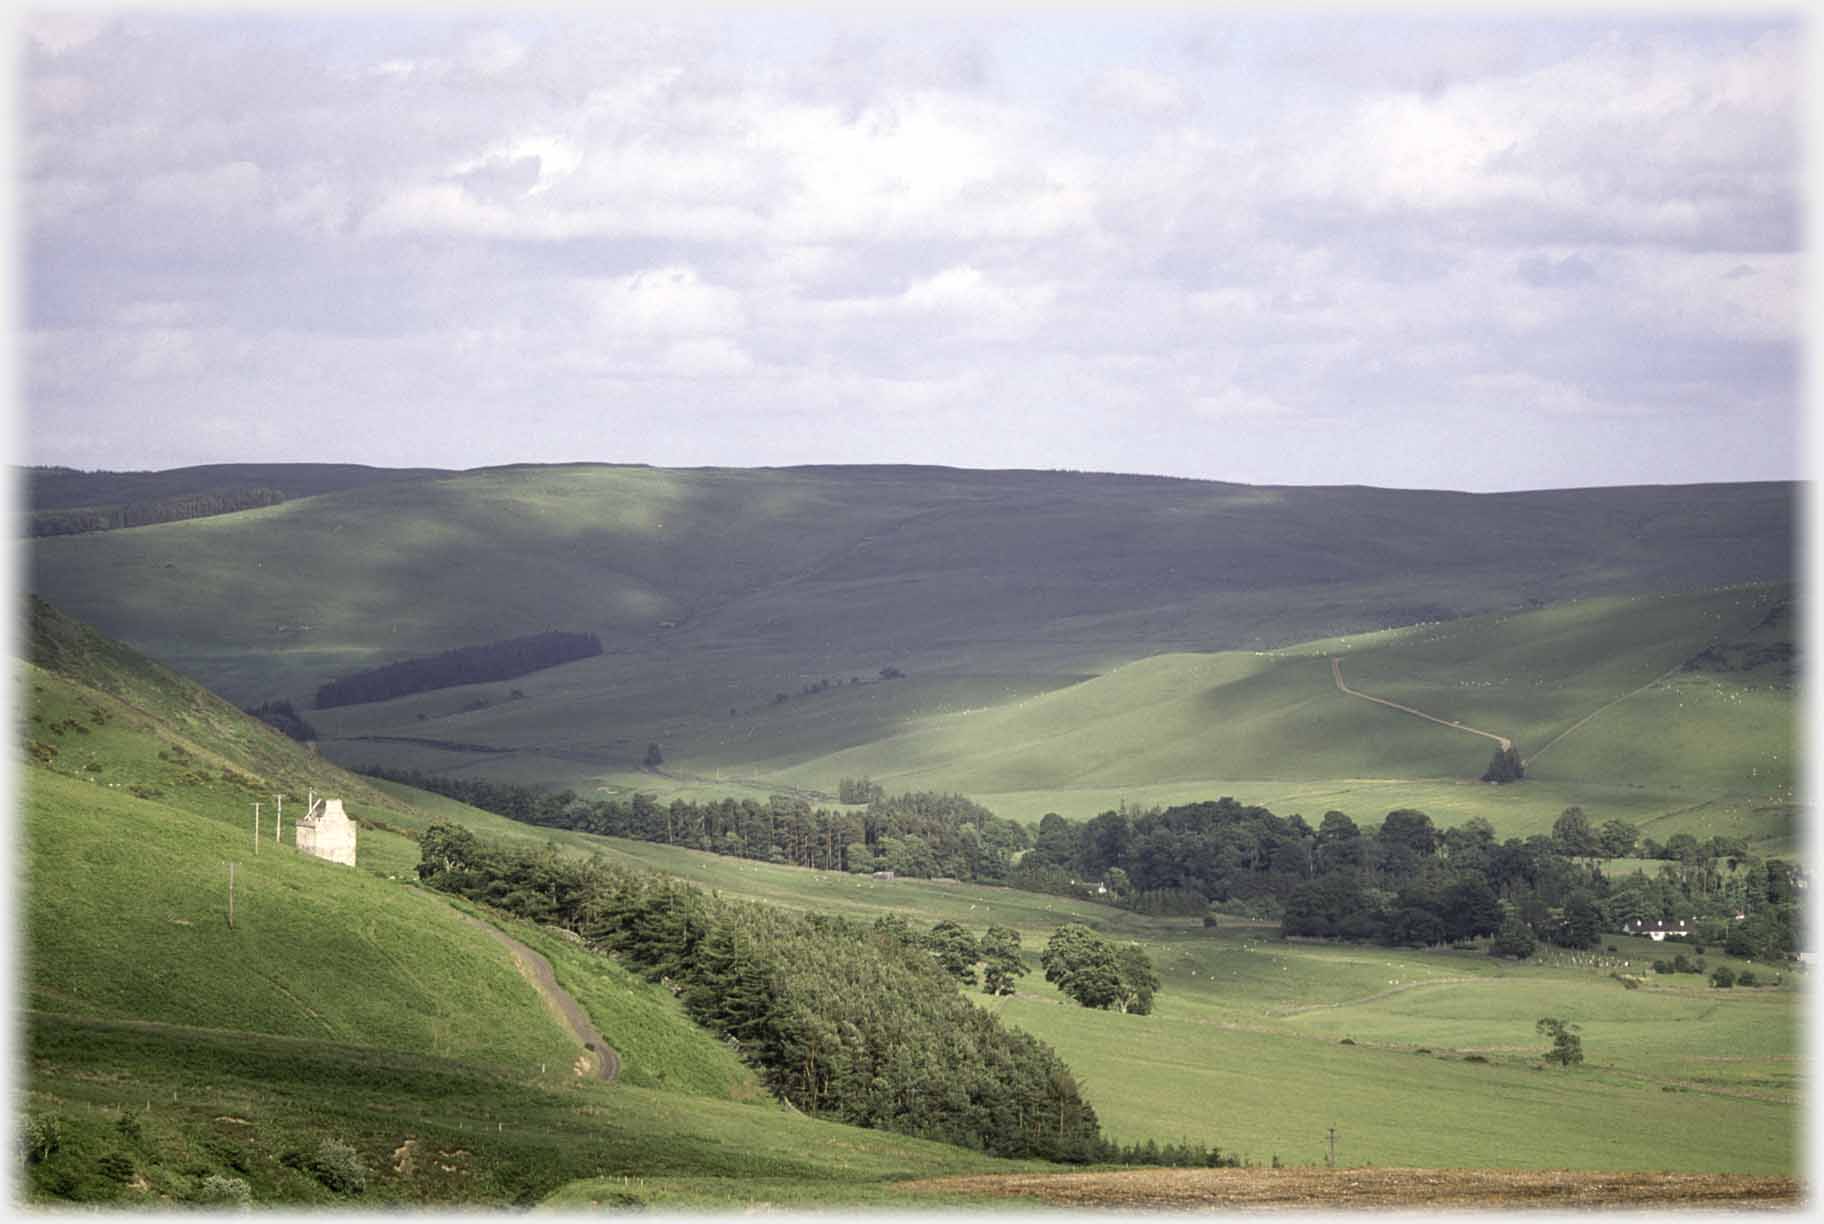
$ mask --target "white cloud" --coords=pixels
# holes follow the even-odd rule
[[[738,345],[718,337],[675,341],[666,347],[663,359],[664,368],[669,372],[687,377],[730,377],[748,374],[754,369],[754,362],[747,352]]]
[[[249,161],[236,161],[197,171],[176,171],[154,175],[141,181],[136,191],[137,198],[148,206],[205,214],[221,214],[251,206],[259,200],[262,181],[261,168]]]
[[[1149,117],[1178,115],[1188,107],[1189,98],[1185,83],[1178,77],[1132,65],[1122,65],[1101,75],[1091,86],[1090,95],[1093,104],[1111,107]]]
[[[747,320],[740,295],[732,289],[703,282],[694,269],[681,265],[646,270],[603,282],[588,289],[597,326],[609,336],[662,337],[696,336],[740,331]]]
[[[1271,396],[1239,387],[1229,386],[1209,394],[1199,395],[1192,400],[1190,406],[1193,413],[1201,417],[1223,420],[1233,419],[1282,420],[1298,415],[1293,410]]]
[[[1383,447],[1350,421],[1405,411],[1413,424],[1458,402],[1550,420],[1554,432],[1640,406],[1727,396],[1768,423],[1747,437],[1779,437],[1796,416],[1799,31],[1794,23],[1708,28],[1515,22],[1465,31],[1448,23],[1235,25],[1217,57],[1171,54],[1173,18],[1139,18],[1110,46],[1062,14],[1043,28],[994,20],[932,31],[855,19],[856,39],[815,18],[784,20],[745,42],[721,24],[512,18],[379,24],[348,17],[210,23],[146,14],[132,18],[133,34],[28,32],[21,95],[27,328],[50,332],[26,354],[34,415],[94,419],[131,437],[142,378],[184,377],[197,404],[446,404],[448,416],[637,395],[715,440],[721,379],[739,378],[750,411],[862,423],[841,433],[847,447],[937,446],[916,424],[984,410],[1029,424],[993,437],[956,430],[953,455],[1017,461],[1021,445],[1088,467],[1100,449],[1183,471],[1213,423],[1262,438],[1321,418],[1336,423],[1335,458],[1301,455],[1300,476]]]

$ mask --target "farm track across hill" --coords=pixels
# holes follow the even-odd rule
[[[1339,658],[1332,656],[1330,660],[1335,684],[1338,690],[1344,694],[1377,704],[1456,730],[1495,740],[1503,752],[1511,750],[1513,746],[1512,740],[1500,735],[1468,726],[1456,721],[1447,720],[1411,707],[1364,693],[1349,687],[1343,679]]]
[[[508,949],[521,973],[531,982],[545,1001],[584,1045],[592,1049],[599,1079],[612,1084],[619,1075],[620,1056],[605,1040],[576,1000],[557,983],[549,960],[494,926],[466,914],[460,914],[465,920],[484,930]]]
[[[1800,1206],[1801,1186],[1797,1179],[1727,1174],[1479,1169],[1294,1168],[1170,1169],[1051,1174],[975,1175],[899,1182],[899,1189],[913,1193],[963,1193],[1033,1200],[1051,1207],[1198,1210],[1252,1208],[1311,1210],[1362,1208],[1519,1208],[1674,1207],[1790,1209]]]
[[[1628,692],[1601,706],[1577,721],[1555,736],[1522,761],[1523,767],[1531,765],[1538,757],[1560,741],[1587,724],[1608,710],[1656,686],[1682,670],[1687,665],[1685,660],[1676,665],[1639,687]]]

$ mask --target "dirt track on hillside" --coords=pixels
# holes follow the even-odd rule
[[[925,1179],[900,1183],[898,1188],[916,1193],[967,1193],[1033,1200],[1052,1207],[1198,1210],[1252,1208],[1311,1210],[1362,1208],[1523,1208],[1539,1210],[1610,1207],[1671,1207],[1792,1209],[1800,1205],[1801,1185],[1792,1178],[1690,1173],[1489,1170],[1256,1168],[1252,1169],[1147,1169],[1089,1173],[982,1175]]]
[[[1372,696],[1351,688],[1343,680],[1339,657],[1330,658],[1335,686],[1340,692],[1426,720],[1448,728],[1491,739],[1497,742],[1503,752],[1513,749],[1513,741],[1507,737],[1468,726],[1456,721],[1447,720],[1386,699]]]
[[[460,914],[464,919],[484,930],[508,949],[517,967],[581,1043],[593,1050],[597,1077],[605,1082],[613,1083],[620,1071],[620,1056],[605,1040],[576,1000],[557,984],[551,965],[546,958],[497,928],[465,914]]]

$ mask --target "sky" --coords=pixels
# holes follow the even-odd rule
[[[629,9],[153,12],[75,8],[18,22],[14,166],[20,462],[150,470],[213,462],[325,461],[436,467],[575,461],[734,466],[890,462],[1142,472],[1238,481],[1477,490],[1801,478],[1805,28],[1790,12],[1735,19],[1697,10],[1430,15],[1376,7],[1242,17],[1195,5],[1134,13],[979,4],[915,18],[711,8],[669,18]]]

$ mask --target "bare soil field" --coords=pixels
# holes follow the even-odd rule
[[[929,1179],[902,1183],[899,1188],[916,1192],[979,1194],[1034,1199],[1055,1207],[1133,1209],[1291,1208],[1300,1209],[1440,1207],[1552,1209],[1626,1206],[1661,1207],[1797,1209],[1801,1204],[1801,1185],[1796,1179],[1728,1174],[1510,1170],[1504,1169],[1151,1169],[1061,1174],[981,1175]]]

